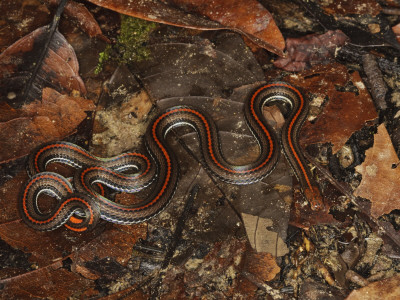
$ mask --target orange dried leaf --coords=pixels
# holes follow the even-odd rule
[[[253,252],[247,256],[246,261],[245,268],[248,272],[252,274],[262,281],[270,281],[275,278],[276,274],[280,273],[280,268],[277,264],[275,259],[273,255],[269,253],[255,253]]]
[[[382,124],[378,127],[378,131],[374,138],[374,144],[372,148],[367,150],[365,160],[361,165],[356,167],[356,171],[362,174],[362,181],[353,194],[368,199],[372,202],[371,213],[374,217],[378,217],[382,215],[390,212],[395,209],[400,209],[400,169],[391,167],[398,163],[399,159],[396,153],[384,124]]]

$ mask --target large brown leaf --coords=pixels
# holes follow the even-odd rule
[[[389,213],[393,210],[400,208],[400,169],[392,166],[397,164],[399,160],[395,150],[392,145],[390,137],[384,125],[383,124],[378,127],[378,131],[374,138],[374,144],[372,148],[367,150],[365,160],[361,165],[356,167],[356,171],[362,174],[362,180],[355,192],[355,195],[371,200],[372,204],[371,209],[372,216],[377,217],[381,216],[382,214]]]
[[[71,97],[60,94],[54,90],[48,88],[43,90],[43,97],[42,101],[35,101],[19,109],[15,110],[8,106],[0,107],[0,113],[2,117],[0,120],[0,163],[12,160],[27,155],[32,149],[41,144],[49,141],[62,139],[74,132],[77,126],[87,117],[86,112],[94,109],[94,105],[92,101],[79,97]]]
[[[50,87],[60,92],[69,92],[76,90],[83,94],[87,93],[84,84],[78,73],[79,71],[79,65],[74,50],[66,40],[63,35],[56,31],[50,43],[45,56],[43,62],[37,72],[34,71],[36,66],[39,62],[45,47],[49,32],[49,26],[44,26],[37,29],[19,40],[7,48],[0,56],[0,100],[8,103],[14,107],[18,107],[35,99],[40,99],[43,88]],[[25,91],[26,86],[31,79],[32,85],[29,90]],[[26,99],[23,99],[25,93]]]
[[[148,1],[132,0],[134,1],[122,0],[105,1],[97,0],[89,0],[95,4],[125,14],[150,21],[168,24],[183,27],[204,30],[232,29],[245,35],[258,45],[272,52],[282,56],[285,45],[284,40],[270,13],[259,3],[255,0],[216,0],[212,1],[202,0],[172,0],[168,1],[154,0]]]
[[[323,102],[325,97],[329,99],[322,113],[313,124],[307,122],[304,124],[303,133],[300,137],[300,143],[304,145],[309,145],[315,143],[332,143],[332,147],[333,153],[337,153],[355,131],[360,130],[367,122],[377,118],[377,114],[371,98],[365,86],[362,81],[358,72],[349,72],[345,66],[334,63],[332,64],[317,66],[307,71],[304,71],[295,76],[288,76],[285,79],[311,93],[312,90],[312,96],[316,101]],[[353,86],[353,91],[342,90],[336,87],[343,87],[345,86]]]

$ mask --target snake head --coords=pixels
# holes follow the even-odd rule
[[[321,210],[325,207],[324,206],[322,199],[322,196],[320,192],[318,187],[314,186],[313,186],[310,188],[305,189],[304,193],[306,198],[310,204],[312,210],[317,211]]]

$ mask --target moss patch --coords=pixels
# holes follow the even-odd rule
[[[150,52],[146,45],[150,34],[156,27],[155,23],[132,17],[124,15],[121,15],[121,30],[116,42],[114,45],[107,45],[104,51],[99,54],[99,62],[95,70],[96,75],[101,72],[105,63],[109,61],[115,61],[120,65],[129,64],[136,61],[140,61],[148,58]]]

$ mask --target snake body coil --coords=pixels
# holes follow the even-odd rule
[[[145,154],[133,152],[106,159],[94,156],[85,150],[71,143],[61,142],[45,145],[29,157],[28,171],[33,176],[26,186],[20,201],[21,216],[27,224],[38,230],[52,230],[64,224],[72,230],[82,231],[95,225],[98,217],[118,224],[130,224],[142,222],[156,215],[164,209],[172,197],[178,183],[179,166],[174,153],[164,138],[172,128],[180,126],[190,126],[196,131],[199,139],[203,161],[209,171],[223,181],[234,184],[249,184],[258,182],[273,170],[278,160],[280,149],[276,135],[264,119],[262,112],[264,105],[282,101],[289,105],[291,109],[281,133],[281,145],[289,162],[301,184],[303,193],[314,209],[319,209],[322,205],[321,196],[301,153],[297,140],[299,131],[306,117],[308,109],[307,103],[297,89],[287,83],[275,83],[260,86],[244,104],[244,114],[248,125],[260,146],[260,155],[253,163],[239,166],[228,163],[221,152],[217,129],[212,119],[206,114],[192,107],[180,106],[169,108],[154,119],[145,134],[145,145],[149,153]],[[135,192],[147,187],[154,182],[155,187],[146,199],[134,205],[123,205],[109,200],[96,189],[96,183],[121,192]],[[46,171],[46,166],[53,162],[60,162],[77,168],[73,181],[74,189],[62,176]],[[57,207],[47,213],[41,212],[38,206],[38,197],[42,192],[58,199]],[[125,175],[125,170],[135,170],[134,174]]]

